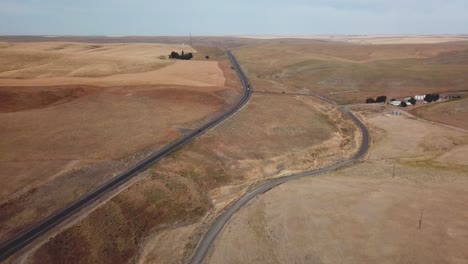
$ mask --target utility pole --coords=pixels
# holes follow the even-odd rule
[[[419,221],[419,225],[418,229],[421,229],[422,224],[423,212],[424,209],[421,209],[421,212]]]
[[[190,31],[190,43],[191,47],[193,44],[192,39],[192,35]]]

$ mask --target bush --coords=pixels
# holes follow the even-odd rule
[[[386,96],[380,96],[378,97],[377,97],[375,101],[378,103],[386,102],[387,98]]]
[[[400,106],[403,107],[407,107],[407,103],[403,101],[404,102],[401,102]]]
[[[207,54],[207,56],[205,56],[205,59],[209,59],[210,58]]]
[[[393,98],[389,101],[397,101],[395,100],[397,99]]]
[[[412,105],[416,105],[417,100],[413,97],[409,100],[408,100]]]
[[[366,101],[366,103],[375,103],[376,101],[372,98],[367,98]]]

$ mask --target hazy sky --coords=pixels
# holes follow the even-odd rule
[[[216,0],[182,0],[176,1],[148,0],[0,0],[0,34],[14,34],[87,35],[187,35],[190,31],[195,35],[232,35],[255,34],[437,34],[444,33],[451,34],[468,33],[468,0],[309,0],[235,0],[228,1]]]

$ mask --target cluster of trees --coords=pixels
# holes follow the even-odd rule
[[[173,50],[169,56],[170,59],[174,59],[189,60],[193,58],[193,54],[190,52],[185,54],[183,50],[181,54],[180,54],[174,51]]]
[[[424,101],[429,102],[438,101],[440,97],[440,95],[435,93],[433,94],[426,94],[426,97],[425,95]]]
[[[375,99],[371,98],[367,98],[366,101],[366,103],[379,103],[386,102],[387,98],[386,96],[380,96]]]

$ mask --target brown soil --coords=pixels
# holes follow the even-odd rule
[[[0,87],[0,113],[10,112],[14,112],[32,109],[43,108],[50,106],[67,103],[85,96],[96,94],[100,92],[99,87],[83,86],[57,86],[53,87]]]

